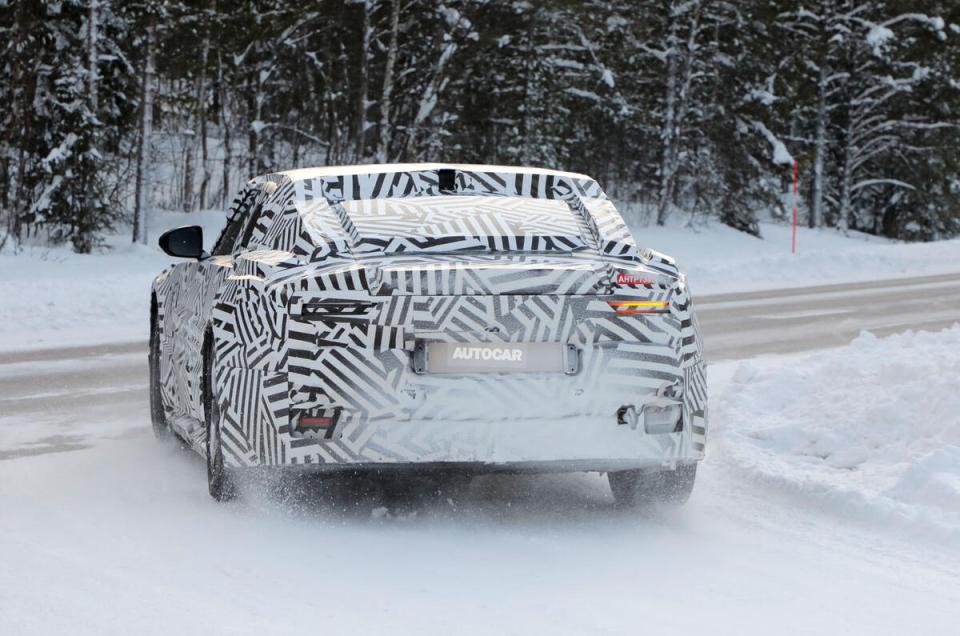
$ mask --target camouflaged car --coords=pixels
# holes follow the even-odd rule
[[[159,436],[174,434],[207,458],[209,491],[217,500],[233,496],[238,474],[253,467],[322,470],[606,471],[614,495],[621,503],[686,499],[693,485],[697,462],[704,457],[707,403],[702,343],[685,278],[668,256],[640,247],[610,200],[590,176],[542,169],[443,164],[302,168],[250,180],[232,203],[225,228],[207,254],[200,226],[177,228],[161,236],[160,245],[169,255],[185,259],[162,272],[153,282],[151,299],[150,390],[153,427]]]

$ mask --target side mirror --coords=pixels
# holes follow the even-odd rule
[[[170,230],[161,235],[158,242],[161,249],[167,254],[174,257],[199,259],[203,257],[203,234],[201,226],[186,226]]]

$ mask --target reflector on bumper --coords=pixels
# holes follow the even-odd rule
[[[318,409],[307,411],[303,411],[295,416],[293,430],[294,436],[327,439],[332,438],[340,411],[336,408],[332,409]]]
[[[645,432],[649,434],[655,434],[672,433],[680,430],[681,406],[677,405],[659,406],[645,405],[642,412]]]
[[[648,434],[661,434],[678,432],[682,430],[682,408],[680,404],[665,404],[659,399],[654,403],[641,404],[639,409],[633,405],[627,405],[620,407],[616,414],[617,425],[627,426],[633,430],[637,429],[642,421],[644,432]]]

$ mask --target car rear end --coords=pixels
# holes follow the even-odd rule
[[[617,470],[685,464],[703,457],[706,422],[705,376],[698,333],[685,281],[669,259],[651,251],[616,254],[602,243],[611,222],[609,208],[600,219],[562,199],[454,194],[435,196],[345,200],[321,212],[337,218],[349,240],[349,254],[326,254],[278,281],[286,311],[284,393],[273,393],[286,420],[278,423],[278,448],[264,462],[327,468],[418,465],[476,467],[493,470]]]

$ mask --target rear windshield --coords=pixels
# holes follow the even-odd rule
[[[410,252],[446,253],[451,252],[569,252],[586,248],[574,211],[564,201],[503,196],[445,195],[437,196],[344,201],[340,204],[358,233],[362,249],[392,254]]]

